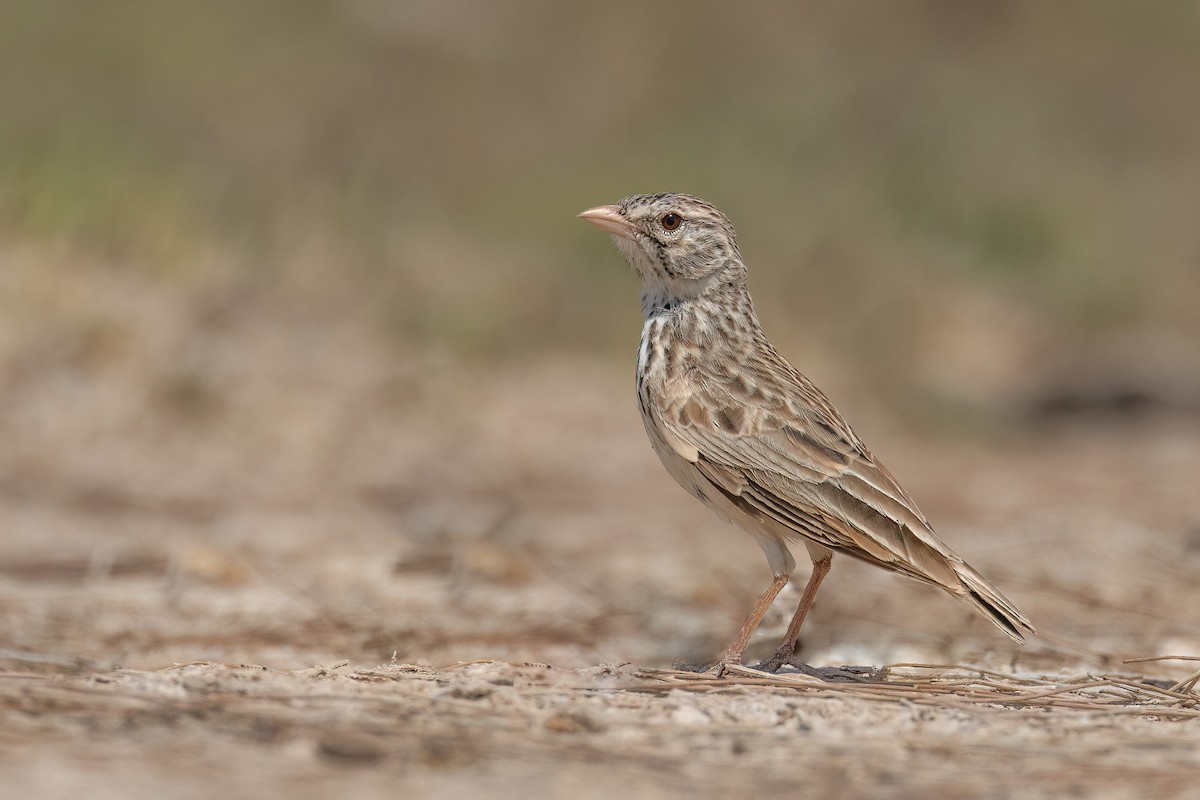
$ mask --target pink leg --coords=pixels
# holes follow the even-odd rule
[[[789,579],[789,575],[774,575],[772,584],[759,598],[735,638],[722,654],[717,666],[718,673],[722,672],[726,666],[740,664],[744,651],[751,636],[758,626],[766,612]]]
[[[801,629],[806,616],[814,601],[818,589],[831,567],[831,556],[827,555],[813,563],[811,575],[800,600],[798,608],[790,623],[784,639],[776,653],[775,659],[785,662],[793,657]]]

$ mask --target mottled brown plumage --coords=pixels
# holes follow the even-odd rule
[[[632,196],[615,205],[589,209],[579,216],[607,231],[642,281],[643,329],[637,364],[637,391],[642,418],[652,446],[673,478],[722,517],[749,532],[760,545],[773,571],[773,581],[721,659],[721,665],[739,663],[749,637],[796,566],[786,543],[803,541],[814,564],[813,573],[773,665],[791,662],[801,625],[835,552],[841,552],[944,589],[977,609],[1017,642],[1034,630],[1026,618],[985,579],[940,541],[915,503],[861,441],[821,391],[777,353],[761,329],[746,286],[746,273],[729,220],[711,204],[690,195],[666,193]]]

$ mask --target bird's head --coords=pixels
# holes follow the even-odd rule
[[[579,217],[610,233],[618,248],[641,279],[645,291],[661,292],[673,298],[682,299],[699,296],[714,284],[744,280],[744,269],[731,224],[722,212],[698,197],[674,192],[631,196],[614,205],[599,206],[580,213]]]

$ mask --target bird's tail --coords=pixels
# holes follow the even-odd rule
[[[970,566],[964,563],[956,566],[955,571],[962,584],[963,592],[955,594],[982,613],[1008,636],[1019,643],[1024,643],[1026,635],[1036,635],[1036,631],[1027,618],[1005,597],[992,585]]]

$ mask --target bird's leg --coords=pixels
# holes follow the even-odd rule
[[[801,673],[829,681],[870,682],[880,680],[886,675],[886,670],[867,667],[812,667],[796,659],[795,652],[801,628],[821,583],[831,569],[831,555],[826,555],[813,562],[812,573],[804,590],[796,612],[789,626],[783,641],[773,657],[753,666],[756,669],[775,673],[786,664]]]
[[[801,597],[797,610],[790,623],[783,641],[773,657],[762,663],[759,667],[775,672],[782,665],[792,663],[801,628],[809,610],[813,604],[818,589],[831,567],[831,555],[827,555],[813,562],[812,571]]]
[[[715,670],[718,675],[722,674],[729,665],[740,665],[744,651],[751,636],[760,623],[763,617],[779,593],[789,580],[789,574],[776,574],[767,590],[759,597],[735,638],[726,649],[715,666]]]

